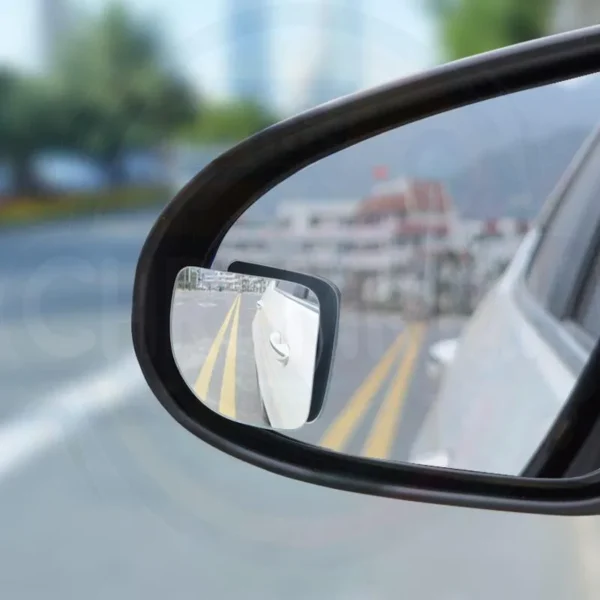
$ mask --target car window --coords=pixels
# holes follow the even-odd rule
[[[307,287],[297,283],[288,281],[281,281],[277,281],[276,288],[296,298],[307,301],[312,304],[318,305],[318,300],[314,292]]]
[[[587,334],[594,340],[600,339],[600,258],[596,251],[596,256],[592,264],[580,295],[573,311],[573,321],[579,325],[583,330]]]
[[[309,289],[307,293],[306,299],[309,303],[317,305],[319,304],[318,300],[316,296],[313,291]]]
[[[530,265],[526,280],[528,289],[539,303],[558,318],[563,318],[570,299],[576,288],[581,274],[577,271],[584,267],[583,263],[595,233],[600,203],[600,144],[596,140],[585,160],[564,192],[548,222],[543,228],[541,241]]]
[[[291,295],[294,295],[295,287],[296,289],[296,284],[292,282],[280,280],[276,283],[275,288],[283,292],[285,292]]]

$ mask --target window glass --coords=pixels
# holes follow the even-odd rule
[[[574,284],[575,278],[570,278],[578,264],[574,264],[574,257],[584,257],[590,237],[573,233],[579,231],[579,227],[588,217],[590,205],[600,198],[600,176],[597,169],[600,164],[600,144],[595,148],[563,197],[555,213],[544,232],[542,240],[530,268],[527,278],[528,287],[537,300],[554,314],[559,310],[550,297],[557,281],[563,294],[571,294],[569,281]]]
[[[308,292],[306,300],[309,302],[312,304],[318,305],[319,303],[317,298],[315,294],[309,288]]]
[[[296,298],[318,305],[318,300],[315,294],[307,287],[297,283],[288,281],[278,281],[276,288]]]
[[[306,287],[302,285],[298,284],[297,283],[294,287],[293,294],[295,297],[301,299],[306,300],[308,296],[310,290]]]
[[[295,286],[296,284],[292,282],[288,281],[278,281],[276,285],[276,288],[282,291],[293,295]]]
[[[585,332],[592,336],[594,340],[600,338],[600,257],[597,252],[586,280],[581,294],[574,311],[573,316],[573,320],[582,327]]]

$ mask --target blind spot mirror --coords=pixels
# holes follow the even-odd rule
[[[300,428],[309,420],[318,347],[320,320],[319,300],[311,288],[289,281],[196,267],[186,267],[179,272],[174,290],[171,313],[171,342],[175,361],[184,380],[200,401],[219,414],[245,424],[288,430]]]

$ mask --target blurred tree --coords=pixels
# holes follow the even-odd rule
[[[55,87],[62,100],[57,118],[60,125],[62,141],[102,161],[116,180],[120,177],[120,158],[129,150],[159,146],[184,124],[193,122],[197,115],[199,102],[188,83],[179,75],[171,62],[156,30],[132,15],[120,4],[112,4],[98,17],[89,19],[64,45],[53,78]]]
[[[0,71],[0,156],[9,162],[14,176],[15,195],[37,196],[42,190],[33,170],[33,159],[37,152],[56,145],[57,135],[57,124],[52,117],[55,106],[53,99],[46,86],[41,82],[27,78],[7,69]]]
[[[226,103],[215,103],[204,105],[203,109],[192,126],[181,130],[181,137],[188,141],[206,143],[218,143],[239,141],[275,123],[278,119],[266,109],[256,103],[241,101],[234,101]]]
[[[452,60],[537,38],[547,34],[554,7],[554,0],[428,0],[440,22],[442,47],[447,59]]]
[[[63,42],[54,72],[43,78],[34,78],[9,70],[0,70],[0,157],[8,159],[12,166],[17,195],[46,195],[50,190],[42,190],[33,168],[33,160],[40,152],[62,150],[81,152],[102,162],[117,184],[122,176],[122,157],[130,150],[158,148],[175,136],[203,142],[236,141],[272,124],[276,119],[260,106],[247,102],[212,103],[205,109],[187,81],[178,74],[157,31],[117,4],[113,4],[98,16],[85,18],[75,33]]]

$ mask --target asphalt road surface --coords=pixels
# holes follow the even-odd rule
[[[529,516],[436,507],[351,494],[296,482],[249,466],[204,445],[179,427],[149,393],[133,356],[130,338],[130,294],[135,262],[154,215],[136,214],[85,220],[0,233],[0,565],[0,597],[14,599],[157,599],[238,598],[379,600],[403,597],[442,600],[527,598],[552,599],[597,598],[600,588],[595,579],[597,520]],[[428,342],[445,333],[389,324],[389,318],[344,316],[332,390],[323,419],[298,434],[340,445],[350,451],[387,451],[391,447],[366,444],[382,406],[395,420],[390,457],[401,457],[428,404],[427,384],[421,379],[423,350]],[[364,331],[368,331],[369,350],[359,352]],[[391,358],[369,379],[390,347]],[[389,388],[400,392],[400,400],[390,400]],[[346,413],[345,426],[331,427]]]
[[[248,424],[266,426],[255,370],[255,363],[252,336],[252,320],[256,313],[256,303],[262,294],[250,292],[239,293],[229,291],[177,290],[173,302],[171,334],[175,359],[185,380],[198,398],[215,411]]]

